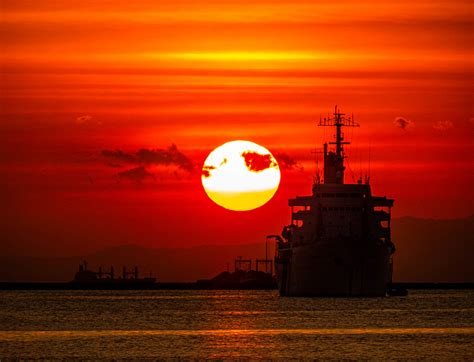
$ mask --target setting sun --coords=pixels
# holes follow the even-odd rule
[[[237,140],[223,144],[210,153],[205,162],[202,169],[202,183],[207,194],[215,203],[227,209],[238,211],[252,210],[263,205],[271,199],[278,188],[280,181],[280,171],[277,161],[267,149],[253,142]]]

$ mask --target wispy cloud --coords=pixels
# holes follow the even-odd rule
[[[279,165],[280,169],[285,170],[293,170],[297,169],[303,172],[304,168],[298,164],[297,160],[285,153],[278,153],[275,155]]]
[[[92,116],[88,115],[84,115],[77,117],[76,120],[75,119],[76,124],[82,124],[90,122],[93,119]]]
[[[445,131],[454,128],[454,126],[453,122],[449,121],[439,121],[434,124],[433,125],[433,129],[437,130],[438,131]]]
[[[131,164],[138,163],[138,162],[136,158],[133,154],[127,153],[121,150],[102,150],[101,155],[102,153],[102,156],[122,162],[127,163],[133,163]]]
[[[193,162],[184,154],[180,151],[175,144],[173,144],[165,149],[149,149],[143,148],[134,153],[125,152],[119,149],[117,150],[102,150],[101,155],[108,159],[128,164],[141,165],[143,166],[148,165],[153,165],[176,166],[186,171],[192,171],[194,167]]]
[[[415,123],[413,121],[403,117],[401,117],[400,116],[395,118],[394,123],[397,127],[403,130],[407,130],[413,127]]]
[[[155,179],[155,176],[151,173],[144,167],[143,166],[139,166],[139,167],[132,168],[128,170],[121,172],[118,173],[117,176],[120,180],[125,180],[137,182],[142,182],[148,178]]]

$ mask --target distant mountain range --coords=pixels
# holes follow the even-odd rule
[[[101,264],[106,271],[111,265],[115,266],[116,274],[120,274],[124,265],[131,269],[137,264],[140,269],[140,275],[145,276],[151,273],[161,281],[194,281],[198,279],[210,278],[228,268],[233,271],[235,257],[240,256],[250,259],[255,263],[256,258],[263,259],[265,255],[265,243],[233,245],[208,245],[185,248],[147,248],[135,245],[127,245],[107,248],[88,255],[50,258],[17,256],[13,257],[0,256],[0,281],[67,281],[72,279],[80,263],[86,260],[91,268],[95,270]],[[399,218],[392,221],[392,236],[397,248],[394,268],[395,272],[394,281],[474,282],[474,216],[462,219],[442,220],[421,219],[410,217]],[[273,243],[269,247],[269,257],[273,259],[274,247]]]

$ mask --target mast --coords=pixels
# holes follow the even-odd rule
[[[324,183],[344,184],[344,171],[345,170],[344,161],[345,156],[343,146],[351,143],[344,141],[344,135],[342,132],[342,127],[360,127],[354,120],[353,115],[349,116],[340,112],[336,104],[334,113],[332,117],[330,116],[324,118],[320,118],[319,126],[329,126],[336,127],[335,142],[328,142],[332,145],[336,145],[335,151],[329,151],[327,142],[324,145]]]

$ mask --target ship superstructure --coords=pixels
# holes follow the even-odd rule
[[[312,188],[312,195],[293,198],[288,201],[291,211],[291,224],[284,227],[281,237],[275,236],[277,240],[275,266],[280,294],[290,296],[384,296],[392,278],[392,254],[396,251],[391,239],[391,230],[390,226],[392,199],[372,195],[368,176],[363,183],[361,178],[354,184],[344,184],[345,159],[344,146],[350,143],[344,140],[343,127],[359,127],[353,117],[342,114],[336,106],[333,115],[320,120],[319,126],[335,127],[335,142],[324,143],[324,166],[323,179],[318,174]]]

